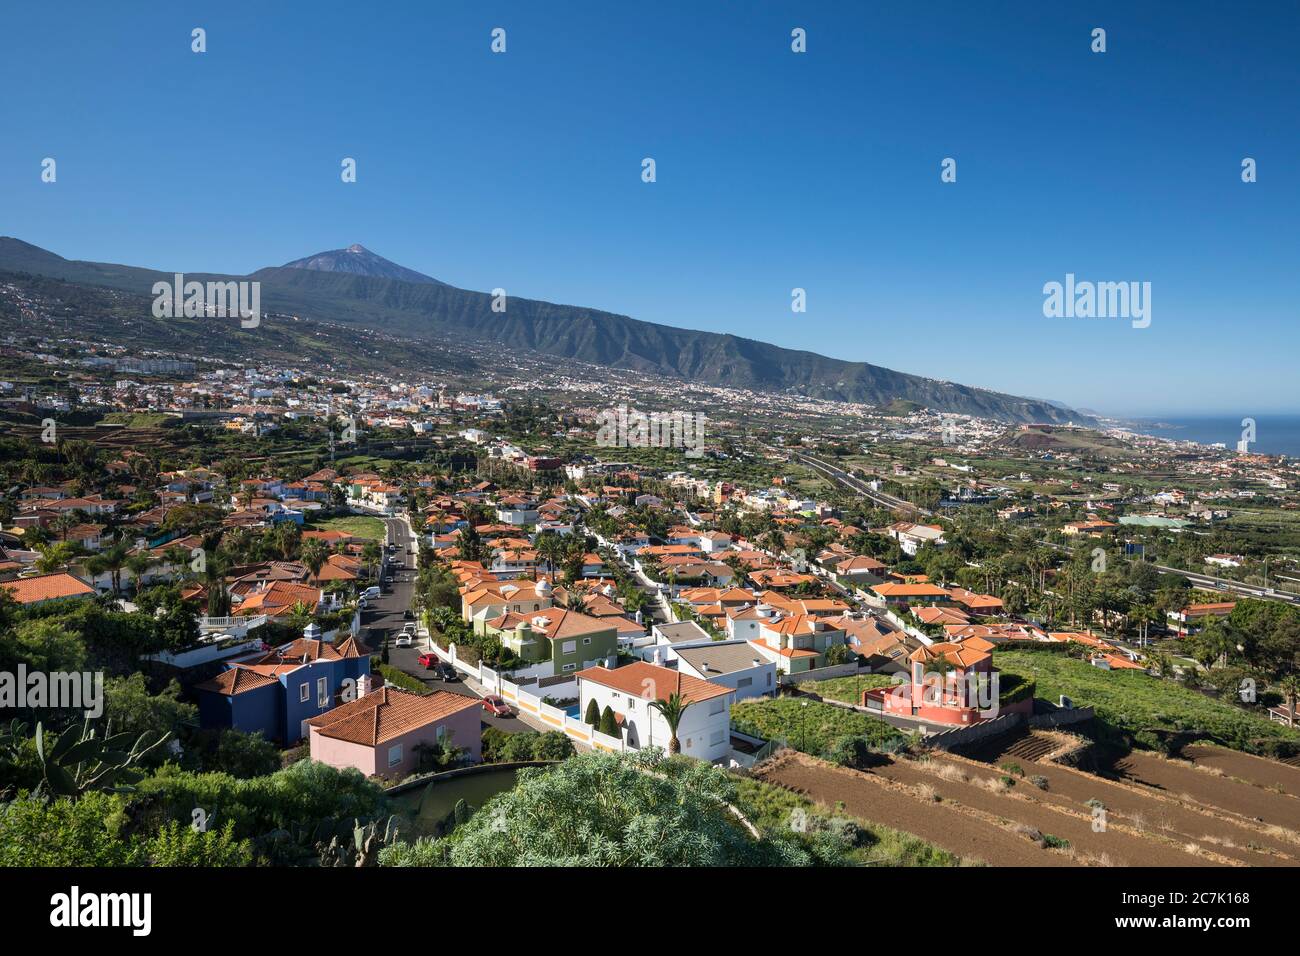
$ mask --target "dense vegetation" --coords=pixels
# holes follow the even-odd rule
[[[779,738],[795,749],[814,756],[836,759],[836,749],[850,740],[861,747],[883,750],[897,749],[907,744],[907,738],[903,733],[876,717],[817,701],[796,697],[753,698],[739,702],[732,709],[732,727],[738,731],[767,739]]]
[[[1276,752],[1280,745],[1291,744],[1300,749],[1300,731],[1268,720],[1257,704],[1253,710],[1136,670],[1102,670],[1064,654],[1029,650],[997,651],[994,662],[1005,673],[1036,681],[1039,695],[1052,701],[1065,694],[1077,705],[1094,707],[1100,722],[1117,738],[1127,738],[1146,747],[1162,746],[1162,732],[1189,731],[1204,733],[1210,739],[1229,747],[1263,753]]]
[[[449,836],[386,847],[380,861],[390,866],[652,866],[839,865],[849,862],[854,842],[844,833],[827,829],[811,837],[772,830],[755,839],[727,806],[737,800],[736,779],[724,770],[685,758],[664,759],[661,751],[651,749],[637,753],[577,755],[551,768],[521,770],[516,787],[492,798]]]

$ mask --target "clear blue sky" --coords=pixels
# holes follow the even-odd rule
[[[177,270],[243,272],[354,243],[458,286],[597,307],[660,323],[752,336],[778,344],[1120,414],[1300,411],[1295,362],[1300,352],[1300,10],[1294,2],[1152,3],[673,2],[151,3],[5,4],[0,19],[0,230],[67,256]],[[1152,326],[1138,331],[1125,320],[1044,319],[1042,285],[1070,272],[1082,279],[1152,282]],[[57,158],[58,184],[41,184],[39,162]],[[358,183],[340,182],[342,157],[358,159]],[[190,52],[192,27],[207,28],[208,53]],[[939,182],[942,158],[958,160],[957,184]],[[509,52],[492,55],[489,32],[505,27]],[[791,53],[790,30],[807,28],[808,53]],[[791,314],[790,290],[807,289],[808,313]],[[1090,52],[1090,30],[1107,29],[1108,53]],[[1258,160],[1259,182],[1241,183],[1240,161]],[[656,158],[658,183],[640,182],[644,156]]]

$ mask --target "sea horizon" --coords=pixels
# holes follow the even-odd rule
[[[1144,416],[1122,419],[1128,426],[1138,433],[1174,440],[1192,441],[1205,445],[1221,444],[1229,449],[1235,449],[1249,425],[1242,422],[1254,422],[1254,438],[1249,445],[1249,451],[1256,453],[1300,457],[1300,413],[1268,413],[1253,416],[1218,414]]]

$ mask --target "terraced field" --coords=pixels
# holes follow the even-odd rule
[[[1209,745],[1187,747],[1188,760],[1171,760],[1149,752],[1132,752],[1115,763],[1113,772],[1099,776],[1055,761],[1080,745],[1080,739],[1065,733],[1036,731],[980,744],[965,756],[937,751],[915,757],[895,757],[868,771],[848,770],[787,750],[755,771],[764,781],[784,786],[832,808],[841,802],[856,815],[912,833],[951,852],[996,865],[1235,866],[1298,866],[1300,857],[1300,767]]]

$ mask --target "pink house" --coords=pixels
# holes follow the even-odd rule
[[[909,717],[940,724],[965,725],[1013,712],[1032,713],[1033,696],[1008,704],[1000,703],[996,681],[997,670],[992,666],[992,655],[982,648],[952,643],[940,643],[919,648],[909,656],[909,680],[896,687],[866,689],[862,695],[861,705],[880,709],[883,713]]]
[[[464,749],[467,761],[477,762],[481,759],[480,700],[441,690],[423,695],[385,686],[309,720],[311,759],[339,768],[353,767],[368,775],[400,780],[417,770],[419,758],[417,747],[447,740],[453,746]]]

